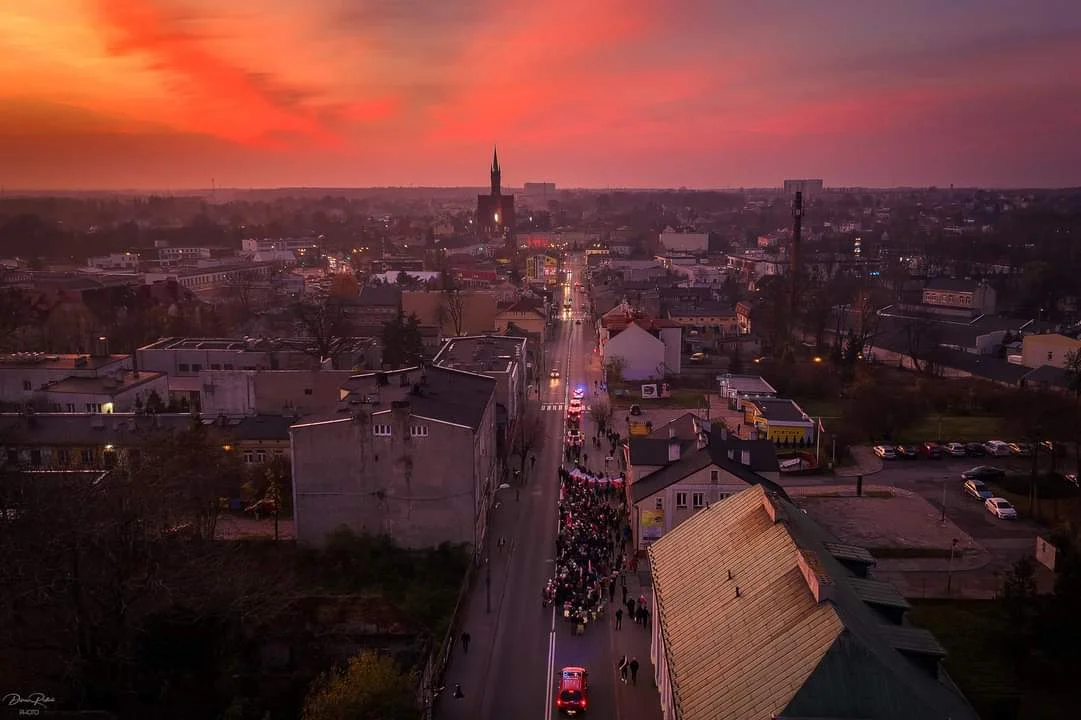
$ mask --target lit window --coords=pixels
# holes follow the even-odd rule
[[[675,495],[675,504],[676,508],[687,508],[687,492],[677,492]]]
[[[390,425],[382,424],[373,425],[373,435],[381,437],[390,437],[392,433]]]

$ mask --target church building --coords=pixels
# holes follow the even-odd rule
[[[513,248],[515,229],[514,195],[504,195],[501,191],[501,172],[497,155],[497,151],[493,150],[493,159],[490,173],[491,181],[491,194],[478,195],[476,220],[478,237],[487,240],[501,240],[509,246]]]

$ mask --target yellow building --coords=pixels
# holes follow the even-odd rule
[[[744,419],[747,424],[756,428],[761,439],[767,439],[779,444],[798,445],[801,441],[809,445],[814,441],[815,423],[794,401],[774,398],[756,398],[743,400]]]
[[[1081,352],[1081,340],[1058,334],[1050,333],[1048,334],[1027,335],[1022,338],[1022,363],[1025,367],[1036,368],[1046,365],[1062,369],[1066,367],[1067,356],[1072,352],[1076,353]]]

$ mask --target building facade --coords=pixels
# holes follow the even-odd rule
[[[491,188],[489,195],[479,195],[477,200],[476,223],[478,235],[485,239],[502,241],[509,247],[514,247],[515,239],[515,215],[514,196],[504,195],[501,188],[501,171],[498,160],[497,152],[494,151],[490,174]]]

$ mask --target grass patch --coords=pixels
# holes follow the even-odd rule
[[[952,553],[950,548],[902,547],[868,547],[868,552],[874,557],[880,559],[948,559]],[[963,551],[954,550],[953,554],[955,559],[963,555]]]
[[[799,400],[794,400],[804,412],[813,417],[832,418],[840,418],[843,414],[843,409],[840,401],[815,399]]]
[[[1063,498],[1053,498],[1041,497],[1035,508],[1031,508],[1028,492],[1019,492],[1020,488],[1015,482],[1007,482],[1008,488],[1002,484],[989,484],[995,496],[1004,498],[1017,508],[1018,513],[1027,517],[1040,524],[1050,528],[1056,527],[1060,522],[1071,520],[1076,521],[1081,519],[1081,498],[1076,496]]]
[[[940,439],[945,442],[983,442],[1003,436],[1003,421],[1001,417],[978,416],[943,416],[940,421],[937,416],[929,416],[903,433],[903,442],[916,443]]]
[[[1077,716],[1076,687],[1066,685],[1070,681],[1054,679],[1052,673],[1034,672],[1022,677],[1017,666],[1009,656],[1003,638],[1003,626],[1007,621],[997,601],[963,600],[911,600],[913,607],[908,616],[913,623],[932,632],[947,651],[944,667],[983,719],[1014,718],[1021,720],[1064,720]]]

